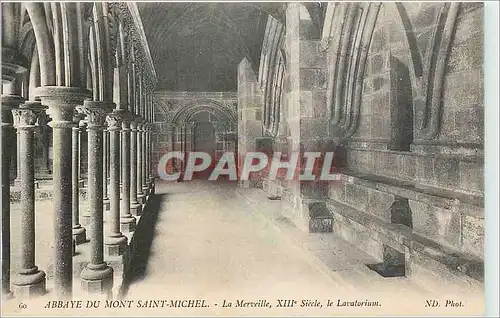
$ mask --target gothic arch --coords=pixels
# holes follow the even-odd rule
[[[237,115],[235,111],[221,103],[211,99],[197,99],[187,103],[179,108],[172,118],[171,120],[172,124],[182,120],[188,120],[195,114],[201,111],[205,110],[215,114],[221,118],[225,118],[231,122],[237,122]]]

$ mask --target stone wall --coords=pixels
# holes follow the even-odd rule
[[[157,165],[161,157],[169,151],[179,151],[188,152],[194,150],[194,143],[196,124],[199,119],[197,115],[201,113],[205,113],[211,118],[207,119],[215,126],[219,127],[215,132],[216,137],[220,135],[227,136],[234,134],[233,127],[236,127],[237,119],[237,94],[234,92],[185,92],[157,91],[154,96],[154,100],[156,112],[155,115],[156,120],[152,137],[153,147],[152,169],[155,176],[157,176]],[[236,151],[235,144],[224,137],[223,140],[216,141],[218,154],[224,151],[223,147],[228,147],[227,151]],[[180,162],[176,162],[175,169],[181,169]]]
[[[257,83],[245,75],[251,70],[248,63],[240,63],[238,99],[241,114],[252,113],[239,121],[240,149],[252,149],[260,141],[246,128],[249,122],[256,133],[262,124],[263,136],[274,151],[325,151],[330,144],[335,150],[341,181],[327,184],[265,179],[262,186],[272,196],[281,198],[284,214],[300,227],[310,231],[332,231],[380,260],[382,268],[404,268],[405,275],[432,284],[434,275],[450,275],[463,282],[474,283],[482,280],[484,231],[483,146],[483,9],[481,3],[328,3],[322,29],[314,22],[305,6],[294,3],[287,6],[283,35],[278,33],[280,21],[268,22],[262,51]],[[285,62],[283,80],[269,75],[281,67],[281,57]],[[270,90],[275,91],[277,86],[283,98],[270,101],[266,99]],[[258,107],[245,105],[250,92],[260,103]],[[254,115],[259,114],[259,107],[264,115],[262,122]]]

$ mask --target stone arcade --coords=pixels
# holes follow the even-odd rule
[[[362,264],[348,275],[384,278],[384,282],[402,278],[426,290],[463,289],[482,292],[484,267],[483,103],[483,8],[481,3],[168,3],[72,3],[2,2],[2,292],[15,297],[32,297],[48,293],[67,299],[78,293],[115,294],[149,232],[140,224],[156,217],[154,200],[162,200],[158,193],[175,196],[177,191],[214,191],[210,181],[181,181],[186,168],[184,162],[172,160],[165,170],[180,173],[179,183],[167,183],[157,177],[157,163],[169,151],[210,153],[216,162],[227,151],[243,156],[250,152],[334,152],[339,182],[254,178],[232,185],[260,210],[273,203],[279,216],[307,235],[331,238],[350,247],[330,253],[346,264]],[[232,206],[230,201],[202,204],[207,210]],[[46,231],[49,248],[38,242],[38,233]],[[152,232],[156,239],[168,241],[170,232]],[[52,213],[39,210],[42,204],[49,204]],[[186,202],[186,216],[194,208]],[[164,265],[165,274],[173,268]]]

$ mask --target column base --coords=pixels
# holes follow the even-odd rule
[[[103,205],[104,211],[108,211],[110,208],[110,200],[108,199],[104,199],[103,201]]]
[[[81,215],[80,218],[81,224],[85,226],[89,225],[91,221],[91,216],[89,215]]]
[[[113,269],[105,263],[95,265],[89,264],[82,270],[81,275],[81,286],[85,293],[93,293],[106,294],[111,293],[113,285]]]
[[[124,217],[120,218],[120,231],[123,232],[134,232],[136,228],[136,219],[132,216],[130,217]]]
[[[25,273],[20,274],[14,277],[12,285],[12,291],[15,297],[24,298],[30,298],[40,296],[46,294],[46,274],[35,266],[33,269],[31,269]]]
[[[73,238],[77,246],[78,245],[85,243],[87,241],[86,238],[86,229],[80,225],[78,227],[74,227],[72,231],[73,235]]]
[[[14,187],[19,188],[20,188],[22,183],[20,179],[15,179],[14,182]],[[40,184],[39,181],[35,180],[34,181],[34,185],[35,189],[39,189],[40,188]]]
[[[109,236],[105,238],[104,249],[106,255],[109,256],[119,256],[124,254],[127,243],[127,237],[122,235],[120,232],[119,236]]]
[[[2,300],[9,300],[14,298],[13,292],[12,291],[6,292],[2,291]]]
[[[131,203],[130,207],[130,211],[133,216],[138,216],[142,215],[142,207],[141,203],[137,202],[138,203]]]

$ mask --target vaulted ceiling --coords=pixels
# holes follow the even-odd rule
[[[237,91],[237,69],[239,62],[247,56],[254,68],[258,68],[263,37],[268,13],[283,21],[285,3],[199,3],[137,2],[147,40],[158,77],[157,90],[198,91]]]

